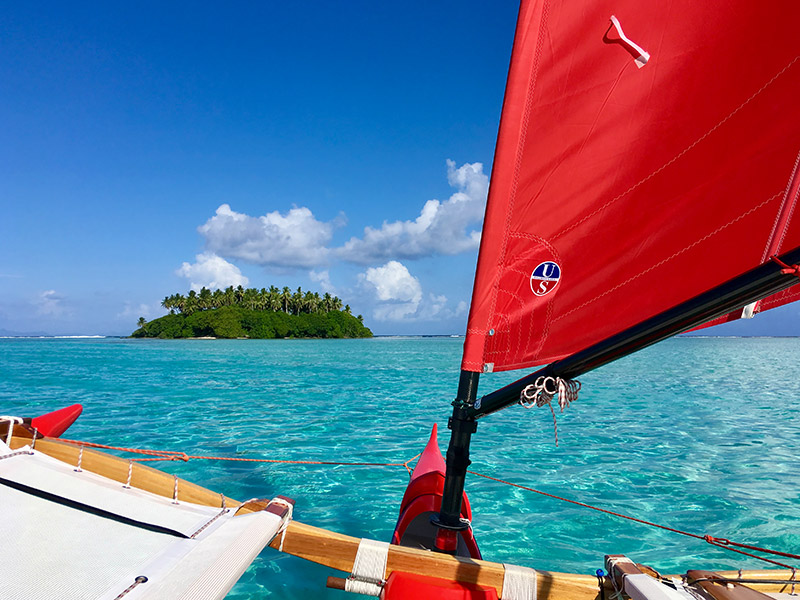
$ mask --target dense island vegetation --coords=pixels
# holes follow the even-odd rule
[[[224,290],[210,290],[204,287],[199,292],[191,291],[186,295],[176,294],[164,298],[161,305],[169,310],[169,314],[149,322],[140,317],[137,328],[130,337],[184,338],[201,337],[270,339],[287,337],[302,338],[359,338],[372,336],[371,331],[363,325],[363,316],[352,316],[349,304],[343,307],[340,299],[328,293],[303,292],[299,286],[294,293],[287,286],[281,290],[276,287],[257,289],[231,286]]]

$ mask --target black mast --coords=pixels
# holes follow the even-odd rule
[[[437,541],[437,550],[449,551],[438,543],[443,531],[465,529],[466,524],[458,528],[466,469],[469,464],[469,443],[478,419],[519,401],[522,390],[541,376],[547,376],[571,379],[667,338],[686,331],[792,286],[800,282],[800,272],[786,272],[784,264],[793,265],[800,263],[800,246],[778,257],[781,263],[772,260],[691,299],[574,354],[550,364],[519,380],[476,400],[478,374],[462,371],[453,413],[449,426],[453,430],[447,456],[447,467],[441,513],[431,520],[441,528]]]
[[[469,448],[472,434],[477,430],[477,420],[468,413],[474,409],[479,379],[479,373],[461,370],[457,395],[453,403],[453,412],[447,426],[451,431],[451,437],[446,457],[446,472],[443,496],[440,513],[432,517],[431,521],[439,528],[435,542],[435,550],[454,554],[457,548],[458,532],[470,526],[466,523],[462,522],[460,518],[466,471],[471,462],[469,458]]]

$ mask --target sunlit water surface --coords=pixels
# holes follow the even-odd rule
[[[112,339],[68,340],[0,339],[0,413],[32,416],[77,402],[84,404],[84,413],[68,434],[72,438],[116,445],[184,451],[189,454],[300,460],[402,462],[420,452],[433,423],[439,423],[441,449],[447,448],[446,424],[455,390],[463,340],[446,338],[379,338],[367,340],[305,341],[140,340]],[[669,341],[583,376],[581,398],[558,418],[559,447],[555,447],[552,418],[547,408],[525,410],[516,406],[482,420],[472,444],[473,470],[679,529],[800,553],[800,422],[797,418],[800,384],[797,367],[800,339],[679,338]],[[602,566],[604,553],[624,554],[665,572],[682,572],[689,568],[761,567],[760,563],[691,539],[471,476],[467,482],[474,514],[473,526],[485,558],[550,570],[589,573]],[[164,463],[162,468],[237,499],[283,494],[296,499],[296,519],[353,536],[389,540],[408,478],[404,468],[365,468],[193,461]],[[233,600],[273,597],[340,599],[342,593],[324,589],[328,569],[266,549],[228,596]],[[496,373],[482,378],[481,391],[487,393],[520,375]]]

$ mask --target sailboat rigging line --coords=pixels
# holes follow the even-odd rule
[[[187,462],[191,460],[213,460],[237,462],[251,462],[281,464],[296,464],[342,466],[361,466],[370,467],[374,466],[403,467],[411,474],[410,463],[419,457],[421,453],[401,463],[353,462],[319,461],[273,459],[213,456],[191,455],[184,452],[174,451],[141,449],[124,447],[119,447],[95,443],[59,438],[59,441],[84,447],[112,450],[151,456],[151,458],[130,458],[129,462],[162,461],[162,460]]]
[[[469,470],[468,473],[482,478],[528,491],[544,496],[621,518],[697,539],[701,539],[712,545],[790,569],[794,569],[795,567],[764,557],[742,551],[736,548],[742,548],[788,558],[800,560],[800,555],[783,552],[741,543],[733,542],[724,538],[718,538],[708,535],[700,535],[644,520],[552,494],[526,486]]]
[[[696,534],[601,508],[593,505],[570,499],[474,471],[465,469],[466,473],[498,483],[529,491],[553,499],[558,500],[628,520],[694,538],[703,540],[712,545],[790,569],[796,569],[793,566],[743,551],[739,548],[800,560],[800,555],[782,552],[707,535]],[[420,456],[420,453],[401,463],[309,461],[211,456],[197,456],[175,451],[157,450],[118,447],[96,443],[59,438],[59,441],[96,448],[159,456],[146,459],[130,459],[131,461],[154,460],[211,460],[295,464],[327,465],[334,466],[404,467],[410,472],[409,464]],[[470,527],[471,523],[459,517],[459,522],[464,529]],[[224,495],[220,508],[226,509]],[[0,458],[7,458],[18,453],[13,453]]]
[[[800,282],[799,271],[793,265],[800,263],[800,246],[791,250],[720,285],[587,348],[548,365],[521,379],[478,399],[472,407],[467,409],[469,416],[479,419],[519,401],[522,391],[540,377],[559,377],[563,379],[572,379],[606,364],[672,336],[686,331],[792,286]]]

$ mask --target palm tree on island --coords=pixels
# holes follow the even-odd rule
[[[186,296],[178,293],[167,296],[160,303],[169,313],[148,323],[143,317],[139,318],[133,337],[185,338],[190,337],[253,338],[318,337],[372,337],[371,331],[363,325],[361,314],[354,318],[349,305],[344,305],[341,299],[328,293],[321,295],[317,292],[303,291],[300,286],[293,293],[288,286],[281,290],[275,286],[267,288],[245,288],[240,286],[212,290],[204,286],[197,290],[190,290]]]

